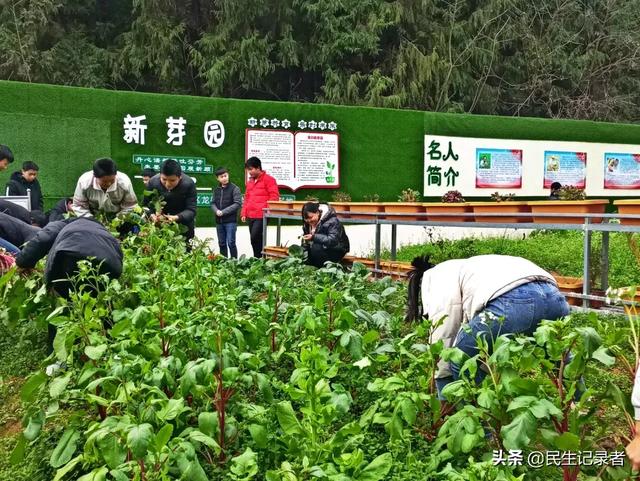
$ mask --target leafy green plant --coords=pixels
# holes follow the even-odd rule
[[[419,202],[421,198],[421,194],[419,191],[408,188],[408,189],[403,190],[399,196],[398,197],[398,201],[403,202]]]
[[[332,194],[332,200],[335,202],[351,202],[351,197],[348,193],[340,191],[337,191]]]
[[[559,189],[558,193],[560,200],[568,200],[566,201],[575,200],[585,200],[586,196],[584,189],[569,185],[564,185]]]
[[[511,201],[515,200],[516,194],[512,193],[505,194],[501,194],[497,191],[493,193],[490,195],[492,201],[499,202]]]
[[[380,197],[379,194],[375,193],[371,194],[365,194],[363,198],[365,202],[378,202],[380,201]]]

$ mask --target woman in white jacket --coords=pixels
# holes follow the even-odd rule
[[[635,430],[635,438],[627,445],[626,450],[627,455],[632,465],[632,469],[635,471],[640,471],[640,369],[637,368],[631,400],[634,408]]]
[[[564,296],[560,292],[554,279],[550,274],[528,260],[518,257],[498,255],[484,255],[463,259],[449,260],[434,266],[424,257],[413,259],[414,269],[410,275],[406,321],[411,321],[425,316],[436,326],[432,334],[431,343],[442,339],[445,347],[457,347],[471,357],[478,353],[477,339],[484,336],[491,350],[492,340],[500,335],[516,333],[532,334],[543,319],[553,320],[566,316],[569,312],[569,307]],[[436,383],[439,394],[443,387],[460,376],[460,366],[440,360],[436,377]],[[475,381],[480,382],[486,373],[480,368]]]

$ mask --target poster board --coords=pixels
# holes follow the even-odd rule
[[[487,197],[497,190],[500,194],[513,193],[519,196],[547,196],[552,182],[584,188],[587,195],[608,197],[640,195],[640,145],[512,139],[499,139],[440,136],[425,134],[424,139],[424,196],[440,196],[450,190],[459,190],[463,195],[470,196]]]
[[[301,188],[340,188],[340,177],[339,134],[334,132],[310,132],[304,131],[292,132],[284,130],[260,129],[246,129],[245,137],[246,143],[246,158],[257,157],[261,160],[262,168],[275,178],[278,183],[279,187],[285,187],[295,191]]]

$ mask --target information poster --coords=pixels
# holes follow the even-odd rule
[[[630,153],[604,153],[604,189],[640,189],[640,154]]]
[[[260,158],[264,170],[274,177],[280,187],[287,187],[295,191],[300,188],[339,188],[339,137],[338,133],[314,132],[295,132],[254,129],[246,129],[246,152],[247,158],[254,156]]]
[[[286,131],[264,130],[247,130],[246,135],[246,158],[257,157],[261,160],[262,168],[275,178],[279,185],[284,185],[294,177],[294,154],[293,133]]]
[[[514,149],[498,149],[478,148],[476,151],[476,188],[520,188],[522,185],[522,150]]]
[[[586,173],[587,153],[583,152],[553,151],[544,151],[544,181],[543,188],[549,189],[554,182],[558,182],[562,185],[569,185],[584,189],[586,185]]]

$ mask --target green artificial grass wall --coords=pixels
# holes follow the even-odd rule
[[[6,183],[10,174],[26,160],[33,160],[41,166],[40,177],[47,207],[63,196],[71,195],[78,176],[89,169],[96,158],[109,155],[116,160],[120,169],[130,175],[138,192],[142,193],[142,181],[132,177],[140,174],[140,166],[133,163],[133,155],[201,157],[212,167],[225,166],[230,170],[231,180],[244,188],[245,133],[249,118],[288,119],[294,132],[300,120],[336,122],[340,140],[340,190],[349,193],[354,201],[362,201],[366,195],[377,193],[381,200],[393,201],[406,187],[423,191],[423,138],[425,133],[456,136],[638,143],[640,126],[589,122],[444,114],[414,111],[282,102],[253,101],[114,91],[0,81],[0,143],[11,146],[17,160],[7,171],[0,173],[0,187]],[[146,145],[127,144],[123,139],[123,119],[127,115],[146,115]],[[207,120],[221,120],[227,133],[224,144],[218,148],[208,148],[203,139],[203,126]],[[185,138],[182,146],[167,145],[165,118],[183,116],[187,121]],[[320,189],[301,189],[295,192],[297,200],[313,195],[329,201],[334,190]],[[214,175],[190,174],[197,178],[197,187],[213,187],[216,183]],[[213,220],[209,208],[199,208],[198,226],[212,225]],[[281,189],[281,194],[293,194],[287,189]]]

